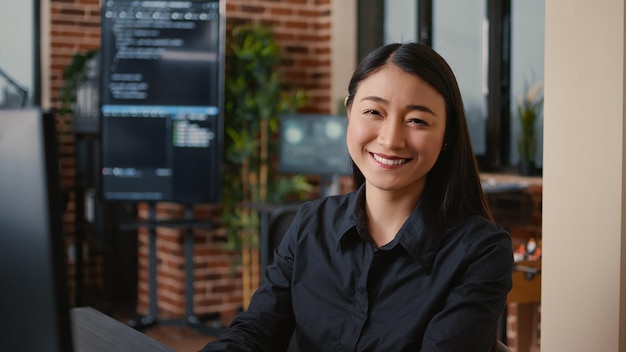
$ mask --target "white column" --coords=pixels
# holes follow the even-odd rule
[[[543,256],[541,333],[541,351],[626,351],[625,285],[624,201],[625,167],[624,150],[624,96],[625,88],[624,21],[626,13],[623,0],[590,1],[586,0],[550,0],[546,2],[545,41],[544,167],[543,180]]]
[[[331,55],[331,113],[337,113],[338,107],[347,95],[347,89],[352,73],[356,67],[357,63],[356,53],[357,55],[357,18],[357,0],[332,0],[331,7],[332,24]]]

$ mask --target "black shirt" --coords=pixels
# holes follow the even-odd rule
[[[296,337],[300,351],[489,351],[495,340],[498,322],[506,303],[506,297],[512,286],[513,255],[510,236],[502,227],[479,216],[473,216],[438,228],[425,226],[421,205],[417,207],[401,228],[393,241],[379,248],[370,240],[363,209],[364,187],[358,191],[345,195],[328,197],[303,204],[274,255],[274,261],[265,271],[262,284],[252,297],[248,310],[239,314],[217,340],[206,345],[202,351],[284,351],[295,327]]]

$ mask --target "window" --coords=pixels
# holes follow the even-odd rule
[[[390,1],[388,0],[384,2],[384,31],[383,38],[385,44],[393,42],[400,42],[417,41],[417,26],[418,22],[416,19],[418,14],[417,3],[415,0],[396,0]]]
[[[511,102],[510,106],[511,114],[511,152],[511,161],[514,166],[519,159],[517,148],[517,136],[519,132],[519,126],[517,118],[517,98],[533,85],[538,83],[542,84],[544,80],[544,58],[545,0],[513,0],[511,10]],[[541,168],[543,160],[543,124],[539,122],[537,133],[538,147],[535,161],[537,167]]]
[[[487,153],[486,139],[487,105],[488,92],[487,81],[487,68],[484,64],[487,58],[485,53],[487,42],[486,34],[485,0],[468,0],[461,2],[449,0],[443,1],[434,1],[432,11],[432,47],[446,59],[452,68],[456,76],[464,102],[467,121],[476,155],[483,156]]]

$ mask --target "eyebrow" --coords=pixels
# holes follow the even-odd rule
[[[437,114],[436,114],[428,107],[424,105],[417,105],[411,104],[406,106],[409,111],[419,111],[426,112],[436,117],[437,117]],[[388,103],[388,101],[387,100],[377,96],[367,96],[363,98],[362,97],[361,101],[365,101],[367,100],[376,102],[381,103]]]

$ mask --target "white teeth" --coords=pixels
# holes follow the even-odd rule
[[[399,165],[404,163],[405,161],[405,159],[392,159],[394,160],[383,158],[375,154],[373,154],[375,160],[383,164],[388,165]]]

